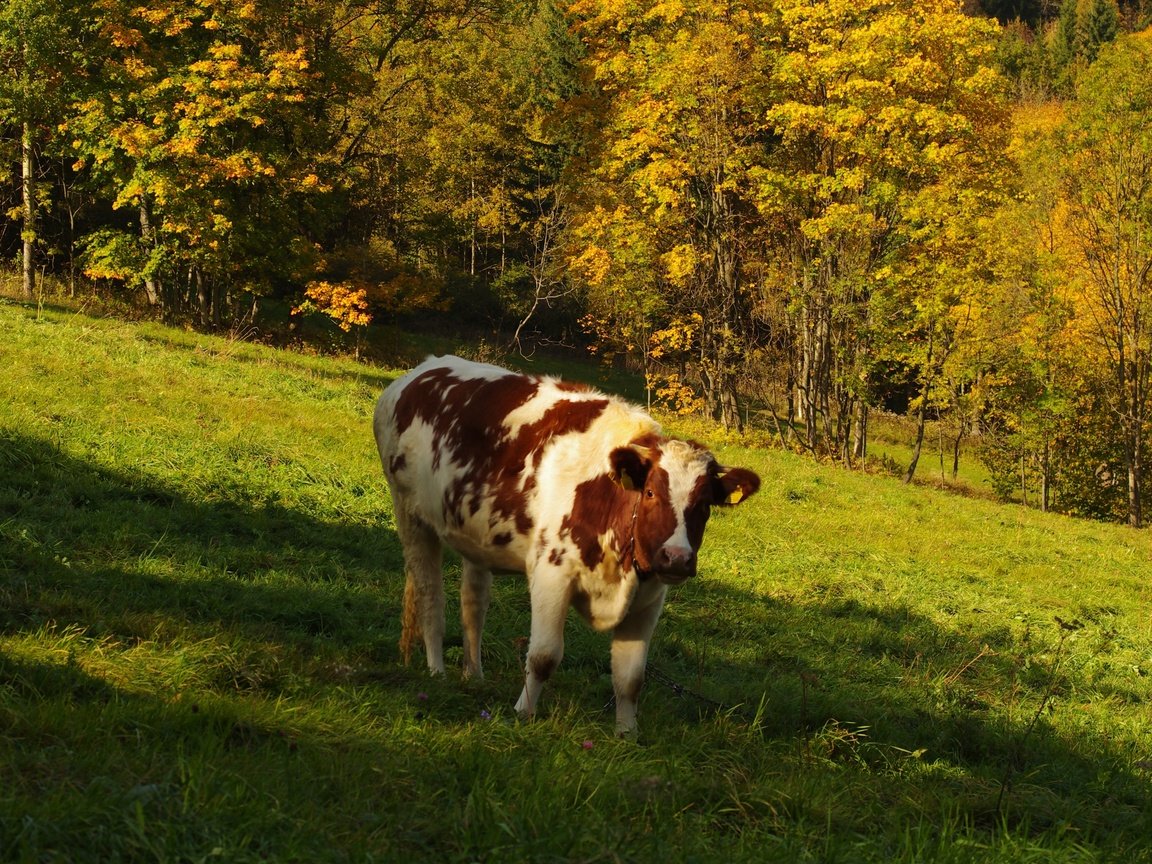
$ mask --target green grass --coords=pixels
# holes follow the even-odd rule
[[[1152,754],[1152,541],[1147,533],[1037,513],[728,443],[720,458],[761,471],[761,494],[710,524],[699,580],[675,590],[654,644],[638,744],[613,739],[606,638],[572,620],[566,657],[531,724],[513,719],[529,605],[521,578],[498,579],[485,640],[487,681],[434,680],[397,659],[403,563],[369,429],[375,397],[395,373],[346,361],[302,356],[185,332],[0,302],[0,861],[785,861],[1150,861]],[[456,606],[451,606],[449,659],[460,661]]]

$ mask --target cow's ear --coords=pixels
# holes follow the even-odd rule
[[[646,448],[632,447],[619,447],[610,452],[611,478],[626,490],[637,490],[643,488],[651,465],[651,461]]]
[[[714,481],[713,497],[716,504],[723,505],[735,505],[754,494],[760,489],[760,479],[757,474],[747,469],[739,468],[721,468]]]

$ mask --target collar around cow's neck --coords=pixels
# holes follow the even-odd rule
[[[630,528],[630,538],[628,548],[628,555],[632,569],[636,572],[638,579],[642,582],[646,581],[652,577],[653,573],[640,567],[635,553],[636,535],[636,524],[638,516],[639,507],[643,497],[643,487],[637,491],[637,497],[633,509]]]

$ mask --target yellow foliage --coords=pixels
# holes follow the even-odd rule
[[[677,373],[651,372],[647,377],[647,383],[657,401],[672,411],[683,416],[702,413],[705,407],[705,400],[697,394],[693,388],[682,380]]]
[[[684,284],[695,272],[700,263],[698,254],[692,244],[684,243],[676,246],[661,257],[667,277],[673,284]]]
[[[668,327],[654,332],[649,339],[650,349],[650,356],[658,359],[668,354],[683,353],[691,349],[704,322],[702,316],[698,313],[692,313],[685,319],[678,318],[673,320]]]
[[[592,286],[603,284],[612,268],[612,259],[609,253],[601,246],[589,243],[571,263],[573,270],[581,274],[584,279]]]
[[[322,312],[332,318],[343,331],[350,332],[353,326],[366,326],[371,322],[372,318],[369,312],[368,291],[366,287],[358,287],[349,283],[333,283],[325,281],[313,281],[306,288],[304,302],[292,310],[293,315],[316,311]]]

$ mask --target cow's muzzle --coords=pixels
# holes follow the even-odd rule
[[[658,552],[654,562],[653,571],[663,583],[671,585],[677,585],[696,575],[696,554],[694,550],[688,547],[670,546],[662,546]]]

